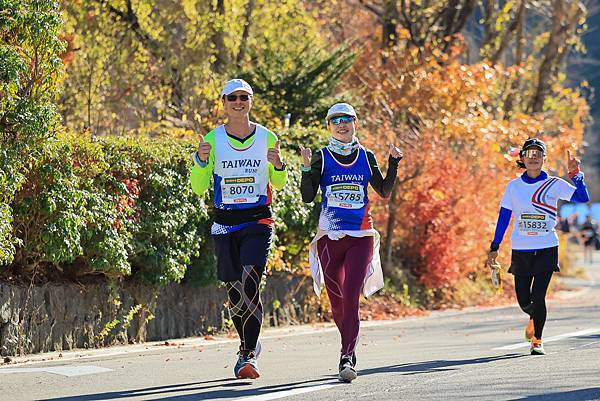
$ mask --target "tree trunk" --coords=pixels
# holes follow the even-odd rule
[[[143,31],[139,24],[137,16],[133,9],[131,0],[127,0],[126,5],[128,10],[124,11],[114,7],[106,0],[96,0],[100,5],[106,7],[115,20],[119,20],[128,27],[151,55],[162,62],[169,74],[169,85],[171,88],[171,108],[174,112],[174,116],[178,118],[182,117],[183,90],[181,86],[181,80],[179,72],[177,68],[171,64],[171,58],[167,49],[158,42],[152,39],[149,34]]]
[[[548,42],[544,48],[542,54],[542,62],[539,70],[537,87],[531,103],[531,112],[536,113],[543,111],[543,107],[546,97],[550,94],[552,85],[558,72],[558,66],[562,61],[568,49],[568,40],[575,31],[580,17],[584,13],[578,3],[571,3],[564,0],[555,0],[553,4],[552,25]]]
[[[515,17],[507,29],[504,33],[500,42],[500,44],[490,59],[492,64],[496,64],[501,57],[504,53],[509,43],[509,41],[513,34],[522,24],[523,17],[525,12],[525,6],[526,4],[524,0],[522,0],[516,13]]]
[[[515,32],[516,45],[514,65],[518,66],[523,62],[525,40],[523,31],[525,18],[526,16],[525,1],[522,1],[521,6],[523,8],[523,12],[519,16],[516,27]],[[504,104],[505,113],[504,118],[507,119],[511,117],[513,113],[515,95],[520,87],[520,74],[516,74],[512,83],[507,97]]]
[[[391,276],[393,267],[392,264],[392,243],[394,235],[394,228],[396,224],[397,200],[396,199],[398,186],[400,186],[397,179],[391,193],[388,204],[388,217],[386,229],[386,234],[384,248],[385,252],[385,256],[383,266],[383,270],[385,275],[389,277]]]
[[[251,25],[252,17],[253,10],[255,6],[255,0],[249,0],[246,6],[245,15],[245,20],[244,27],[240,44],[240,47],[236,59],[236,63],[240,68],[246,54],[246,46],[248,38],[249,38]]]
[[[386,49],[396,46],[398,43],[398,36],[397,32],[398,18],[398,9],[396,0],[385,0],[383,7],[383,15],[381,16],[382,26],[382,39],[381,48],[385,50]]]
[[[225,43],[225,32],[223,24],[225,20],[225,9],[224,0],[217,0],[213,11],[217,16],[218,25],[214,27],[215,29],[212,37],[212,41],[215,47],[215,52],[216,61],[213,63],[212,68],[215,72],[222,72],[225,67],[227,66],[229,59]]]

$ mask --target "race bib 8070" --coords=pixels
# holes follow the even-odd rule
[[[221,184],[222,202],[226,204],[255,203],[259,198],[259,189],[255,177],[249,176],[245,177],[226,177],[222,179]]]

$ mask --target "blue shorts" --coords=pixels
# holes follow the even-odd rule
[[[242,266],[252,265],[259,269],[265,268],[272,239],[272,226],[264,224],[255,224],[231,233],[214,235],[213,236],[217,261],[217,275],[218,279],[224,282],[241,281],[242,277]]]

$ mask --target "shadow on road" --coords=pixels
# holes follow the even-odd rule
[[[502,355],[469,359],[449,360],[437,360],[395,365],[383,367],[360,370],[359,374],[362,376],[373,374],[386,373],[403,373],[406,375],[411,375],[437,372],[454,370],[459,366],[482,364],[497,361],[520,358],[527,355],[521,354],[505,354],[507,355]]]
[[[532,395],[521,398],[512,399],[509,401],[553,401],[557,400],[564,401],[595,401],[600,400],[600,387],[594,387],[596,388],[591,388],[568,391],[560,392],[555,392],[547,394],[537,395]]]
[[[325,384],[326,382],[339,383],[332,377],[322,377],[324,378],[262,387],[249,389],[242,389],[242,387],[246,387],[258,382],[230,378],[217,380],[154,387],[132,390],[108,392],[94,394],[42,399],[39,401],[93,401],[123,399],[134,397],[142,397],[157,396],[156,400],[211,400],[244,396],[249,396],[286,390],[298,389],[304,387],[310,387],[310,384]],[[194,390],[194,394],[172,396],[168,396],[169,393],[181,392],[189,392]],[[212,384],[207,386],[204,384]],[[212,390],[218,388],[220,390]]]
[[[176,401],[199,400],[213,400],[251,396],[310,387],[323,384],[334,384],[345,385],[338,382],[335,374],[317,379],[260,387],[247,388],[247,386],[260,383],[229,378],[209,381],[153,387],[141,389],[109,392],[68,397],[62,397],[47,399],[40,401],[94,401],[156,396],[156,400]],[[439,372],[453,370],[460,366],[482,364],[498,361],[523,357],[522,353],[502,355],[470,359],[452,360],[437,360],[403,364],[359,370],[359,375],[364,376],[376,374],[395,373],[401,373],[408,375]],[[189,394],[169,395],[182,392]]]

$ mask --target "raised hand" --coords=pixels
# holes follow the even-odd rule
[[[389,155],[394,158],[403,158],[403,152],[393,144],[391,142],[389,145]]]
[[[301,145],[300,146],[301,155],[303,159],[303,163],[304,167],[308,167],[307,168],[311,166],[312,152],[310,148],[306,148]]]
[[[199,135],[199,143],[197,151],[198,156],[201,161],[206,162],[208,161],[209,155],[211,150],[211,146],[210,143],[206,142],[203,135]]]
[[[574,174],[573,175],[578,173],[580,169],[579,168],[581,161],[578,159],[572,156],[570,150],[567,150],[567,159],[568,171],[570,175]]]
[[[277,169],[281,169],[283,165],[283,163],[280,156],[280,149],[281,141],[277,140],[275,144],[275,147],[273,148],[268,149],[267,156],[268,161]]]

